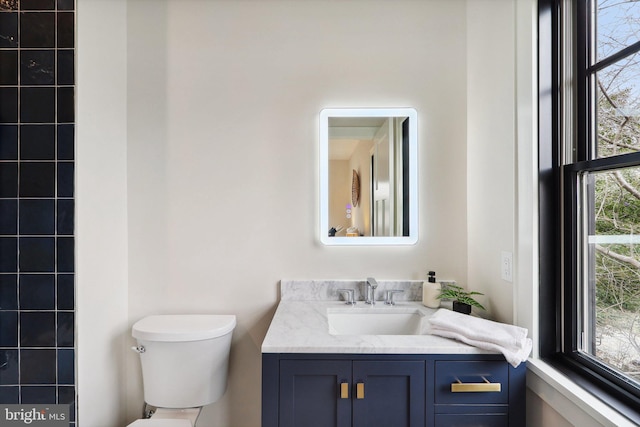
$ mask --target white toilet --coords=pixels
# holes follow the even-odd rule
[[[232,315],[155,315],[141,319],[133,325],[132,336],[137,339],[137,346],[132,348],[139,353],[141,360],[145,403],[158,408],[150,418],[133,421],[128,427],[194,427],[202,407],[218,400],[225,392],[227,383],[228,363],[232,332],[236,325],[236,317]]]

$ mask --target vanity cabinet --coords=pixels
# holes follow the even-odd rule
[[[525,425],[525,363],[514,369],[501,356],[484,354],[466,355],[453,354],[437,355],[287,354],[264,353],[263,357],[262,410],[262,427],[269,427],[352,427],[504,427]]]
[[[318,426],[365,427],[379,425],[399,427],[424,427],[425,364],[419,361],[349,360],[282,360],[279,371],[278,410],[280,427]]]

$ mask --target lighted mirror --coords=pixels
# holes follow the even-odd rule
[[[410,108],[337,108],[321,110],[320,118],[320,239],[326,245],[407,245],[416,243],[418,238],[417,112]]]

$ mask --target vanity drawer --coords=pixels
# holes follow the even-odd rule
[[[503,427],[508,426],[508,416],[505,414],[464,414],[460,415],[452,414],[437,414],[435,417],[435,427]]]
[[[509,365],[503,361],[435,361],[435,404],[509,404]]]

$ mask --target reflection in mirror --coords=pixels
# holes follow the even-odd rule
[[[417,115],[415,109],[403,108],[396,109],[370,108],[366,109],[324,109],[320,115],[320,204],[321,208],[320,223],[321,242],[330,245],[351,245],[414,244],[417,240]]]

